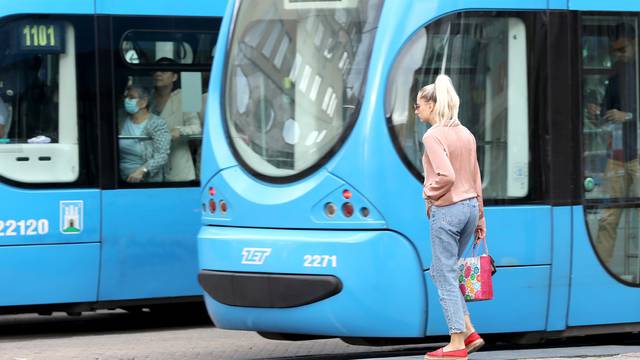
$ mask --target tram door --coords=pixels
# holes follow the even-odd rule
[[[96,301],[100,247],[100,222],[101,210],[96,169],[96,132],[88,130],[96,126],[94,90],[96,85],[94,68],[95,60],[92,16],[31,16],[2,18],[0,25],[0,116],[0,226],[0,306],[11,306]],[[78,9],[92,11],[89,2],[79,2]]]
[[[573,219],[574,230],[572,276],[568,326],[599,324],[636,322],[640,321],[640,255],[640,172],[638,152],[640,140],[638,103],[640,91],[638,64],[638,32],[640,24],[638,13],[604,12],[596,14],[586,13],[580,15],[581,29],[581,39],[582,119],[582,164],[584,193],[583,206],[575,209]],[[624,10],[634,6],[640,11],[639,4],[620,1],[613,1],[606,4],[619,7],[611,10]],[[572,6],[586,5],[587,1],[572,1]],[[594,299],[599,302],[594,312]]]
[[[196,240],[200,216],[198,170],[205,92],[219,20],[214,18],[193,18],[113,17],[111,27],[113,31],[111,49],[113,68],[112,84],[113,114],[110,125],[114,135],[113,159],[115,179],[114,188],[103,192],[103,248],[99,300],[194,296],[201,294],[197,282],[197,251]]]

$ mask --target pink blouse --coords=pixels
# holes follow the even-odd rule
[[[425,176],[423,195],[427,201],[427,205],[446,206],[467,199],[477,197],[479,210],[479,217],[478,228],[486,229],[482,196],[482,184],[476,152],[476,142],[472,133],[462,125],[448,127],[436,125],[430,128],[425,134],[422,139],[425,146],[424,154],[422,159]]]

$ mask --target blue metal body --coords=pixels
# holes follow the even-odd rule
[[[198,239],[200,268],[205,270],[301,274],[333,274],[343,280],[344,288],[340,294],[313,304],[287,309],[247,308],[224,305],[205,295],[210,314],[218,327],[259,331],[344,336],[366,336],[413,337],[448,334],[434,286],[427,271],[431,258],[424,204],[420,195],[422,186],[405,167],[393,146],[383,108],[387,80],[397,54],[415,31],[444,15],[469,10],[550,10],[585,9],[640,10],[640,5],[625,1],[599,2],[582,0],[524,0],[394,1],[385,2],[368,70],[366,94],[354,130],[327,164],[303,179],[289,184],[274,184],[258,180],[241,167],[232,154],[224,126],[223,91],[225,63],[235,3],[230,2],[222,25],[210,83],[203,154],[201,203],[203,208],[202,226]],[[470,304],[476,326],[482,332],[558,331],[574,326],[632,322],[640,322],[640,289],[624,286],[608,275],[598,262],[586,231],[582,207],[498,206],[486,208],[491,252],[500,269],[494,279],[495,297],[493,301]],[[345,187],[353,191],[355,207],[366,206],[373,210],[372,220],[326,221],[316,215],[322,210],[317,207],[331,199],[336,202]],[[332,270],[302,267],[304,254],[338,255],[338,266]],[[263,265],[242,264],[242,249],[251,247],[272,249]],[[216,190],[215,199],[223,199],[230,205],[227,216],[212,215],[207,210],[210,186]],[[597,313],[593,311],[594,295],[607,292],[609,304],[600,302]]]
[[[196,238],[200,213],[198,206],[199,192],[197,188],[132,189],[128,190],[73,189],[63,190],[54,188],[33,190],[0,184],[0,221],[4,221],[4,228],[0,230],[0,278],[4,287],[0,292],[0,306],[12,306],[111,301],[192,296],[199,296],[201,292],[196,282],[197,266]],[[0,17],[24,14],[81,14],[91,16],[98,14],[197,16],[223,16],[227,1],[193,1],[177,6],[175,1],[159,0],[151,4],[146,1],[63,0],[57,1],[26,0],[3,3],[0,7]],[[61,231],[62,214],[61,209],[67,200],[82,204],[82,228],[80,233],[66,234]],[[7,233],[9,220],[18,223],[13,230]],[[35,220],[36,227],[32,229],[28,220]],[[42,231],[38,232],[38,220]]]

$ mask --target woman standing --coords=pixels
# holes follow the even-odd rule
[[[415,107],[415,113],[421,121],[430,123],[432,127],[422,136],[425,149],[422,161],[425,173],[423,195],[426,201],[427,215],[430,220],[430,232],[432,252],[431,276],[438,290],[439,296],[451,338],[448,345],[436,351],[425,354],[425,359],[430,360],[442,359],[457,360],[466,360],[469,353],[478,350],[484,343],[473,327],[466,305],[458,284],[457,260],[461,257],[471,238],[475,233],[475,242],[484,239],[486,231],[482,198],[482,185],[476,153],[476,141],[470,131],[459,122],[458,113],[460,100],[449,77],[445,75],[439,75],[434,83],[426,86],[420,90]]]
[[[165,121],[159,117],[149,112],[150,93],[144,87],[133,84],[127,87],[124,102],[124,106],[128,116],[119,123],[120,135],[126,137],[119,140],[120,156],[120,173],[123,180],[134,183],[145,182],[158,182],[163,181],[163,169],[168,159],[171,139]],[[134,139],[126,139],[130,137],[148,137],[150,140]]]

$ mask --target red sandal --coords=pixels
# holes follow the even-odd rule
[[[425,355],[424,360],[468,360],[468,353],[466,349],[457,350],[451,351],[445,351],[441,348],[433,352],[430,352]]]
[[[476,333],[478,332],[473,332],[467,336],[464,342],[466,350],[467,350],[468,354],[475,352],[481,348],[485,343],[483,339]]]

